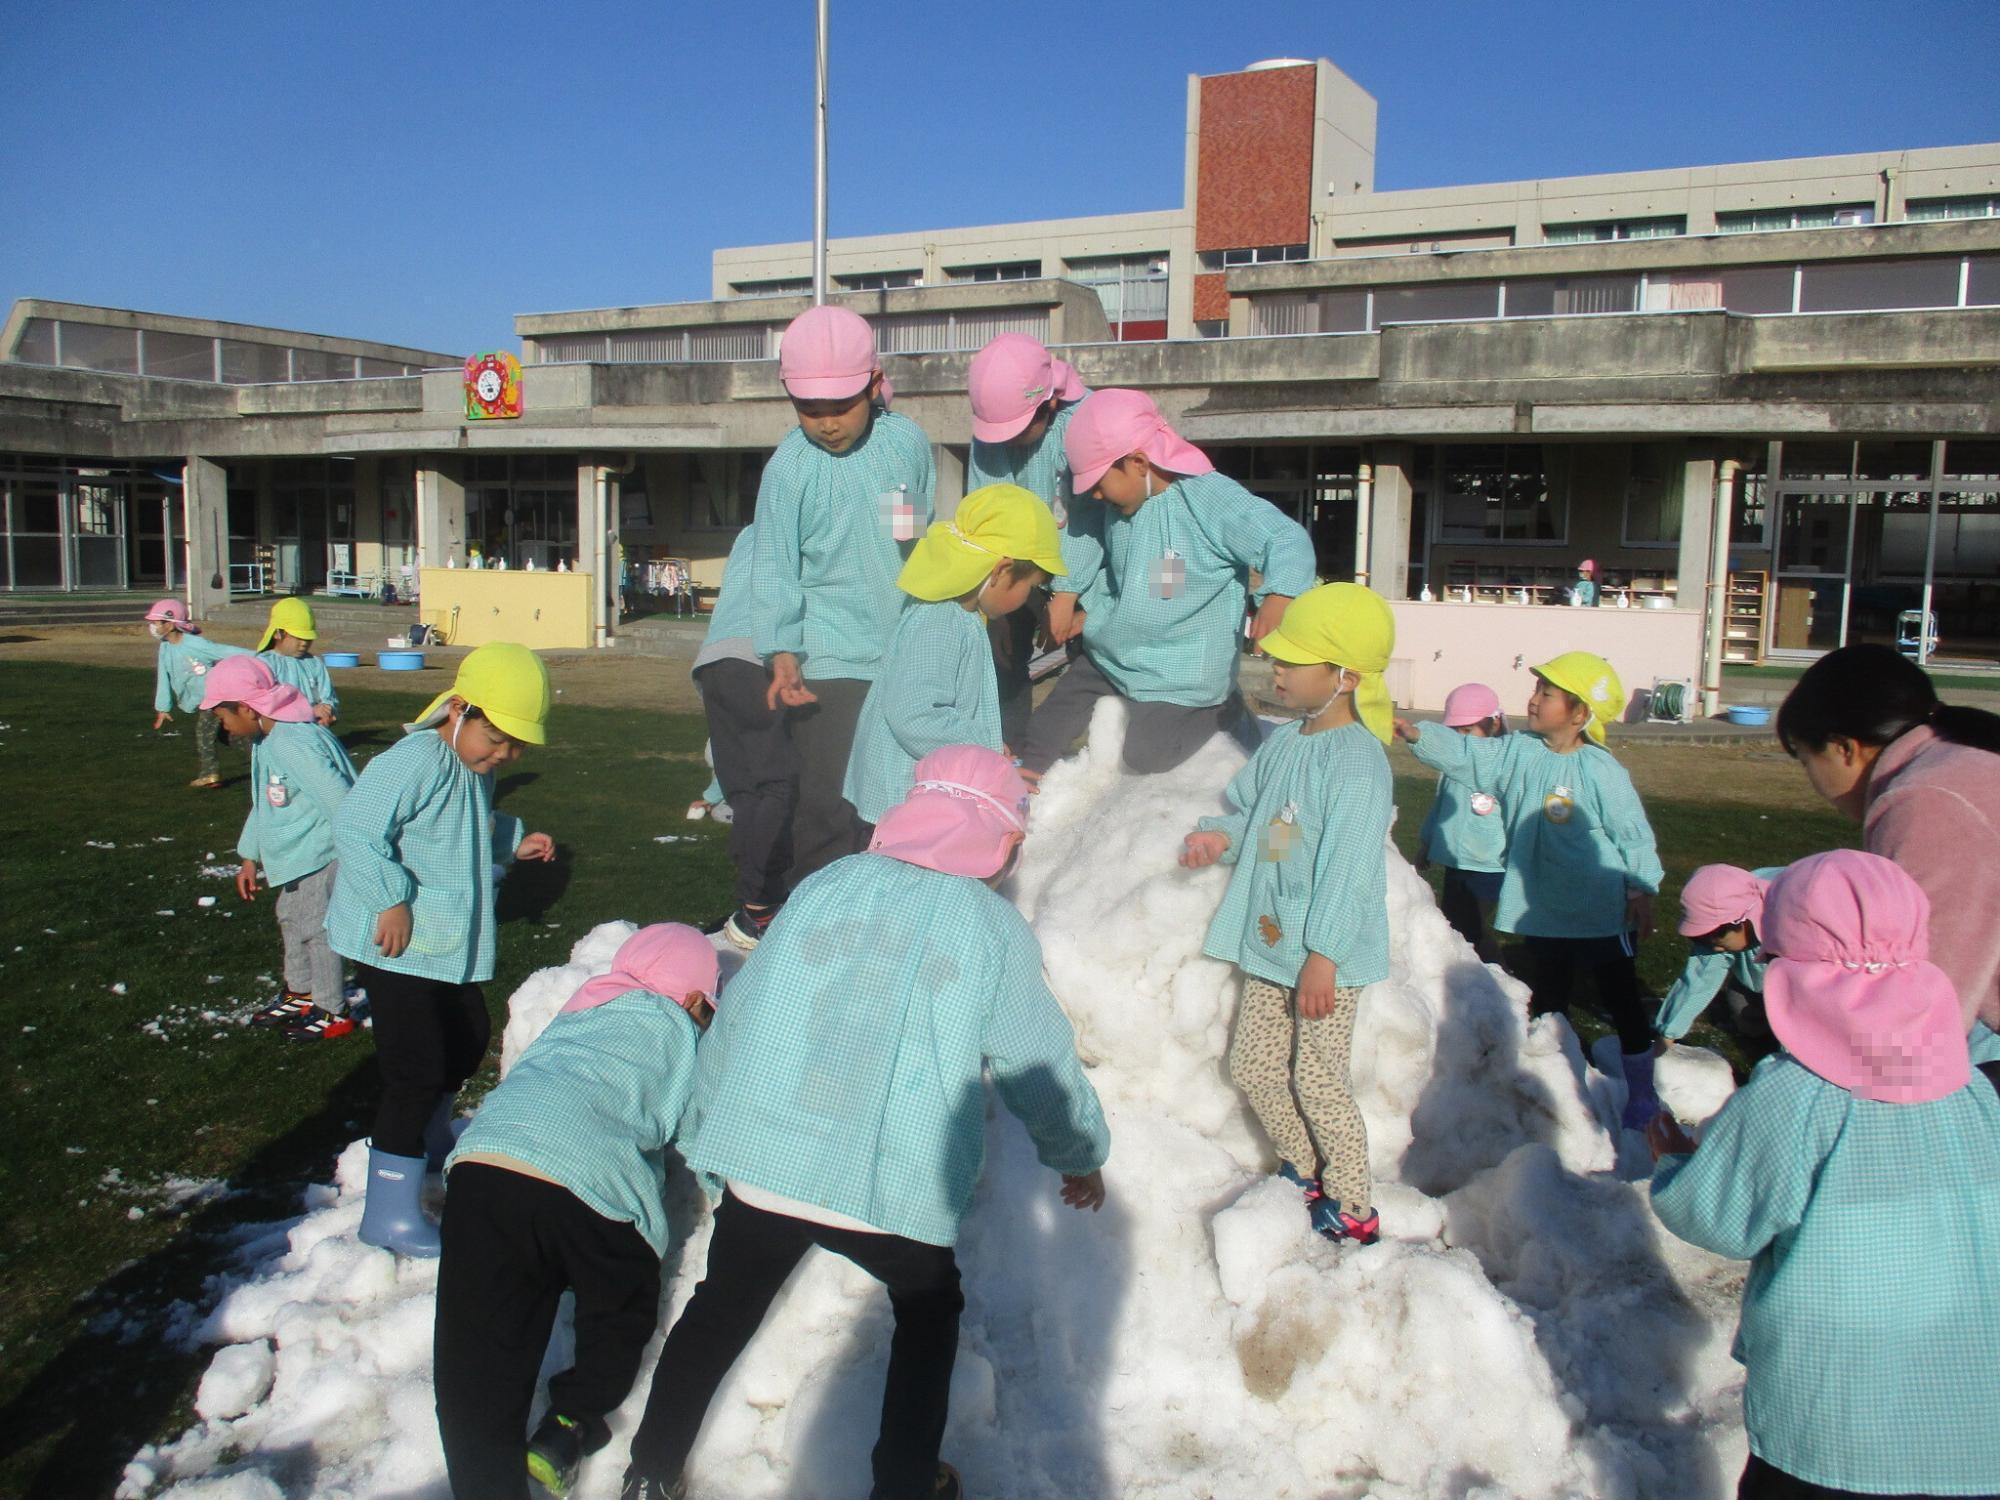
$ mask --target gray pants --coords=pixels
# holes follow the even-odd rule
[[[300,994],[310,994],[318,1008],[336,1014],[344,1013],[346,1005],[342,960],[331,947],[326,930],[327,909],[334,882],[336,865],[331,863],[320,870],[281,887],[276,896],[276,912],[284,949],[284,973],[287,990]]]
[[[808,684],[818,702],[787,710],[791,742],[797,763],[798,789],[792,825],[793,860],[787,883],[791,889],[825,865],[865,847],[857,814],[841,793],[861,709],[871,684],[857,679],[808,679]]]
[[[1123,756],[1125,767],[1139,774],[1157,774],[1180,766],[1218,732],[1228,732],[1248,751],[1254,752],[1259,741],[1258,726],[1235,690],[1221,704],[1197,707],[1127,699],[1128,719]],[[1086,731],[1098,700],[1108,696],[1122,696],[1084,652],[1078,652],[1029,722],[1024,744],[1017,746],[1024,769],[1040,773],[1067,754]]]
[[[218,745],[219,721],[212,710],[197,709],[193,715],[199,778],[219,776]]]

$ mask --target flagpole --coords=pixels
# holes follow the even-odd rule
[[[827,288],[827,153],[828,73],[828,0],[817,0],[816,88],[815,93],[815,193],[812,283],[814,305],[825,303]]]

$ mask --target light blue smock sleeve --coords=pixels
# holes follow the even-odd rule
[[[1236,484],[1205,489],[1201,505],[1190,504],[1187,512],[1213,549],[1236,564],[1259,574],[1259,583],[1249,596],[1258,604],[1271,594],[1293,598],[1315,586],[1316,555],[1309,533],[1276,506]]]
[[[1197,823],[1198,831],[1221,832],[1229,839],[1229,845],[1217,862],[1233,866],[1242,854],[1250,815],[1257,801],[1262,763],[1262,756],[1254,753],[1230,781],[1223,794],[1231,810],[1223,814],[1202,816]]]
[[[1592,758],[1591,768],[1601,799],[1603,831],[1612,842],[1623,863],[1628,892],[1657,893],[1664,875],[1653,831],[1638,794],[1627,772],[1604,751]]]
[[[1660,1008],[1655,1028],[1662,1037],[1677,1041],[1683,1037],[1721,989],[1732,967],[1733,955],[1699,943],[1693,943],[1683,971],[1670,990]]]
[[[1783,1055],[1766,1060],[1709,1124],[1695,1153],[1662,1157],[1656,1165],[1651,1184],[1652,1202],[1662,1224],[1681,1238],[1730,1259],[1749,1260],[1801,1222],[1813,1191],[1815,1172],[1826,1144],[1820,1137],[1812,1075]]]
[[[982,627],[976,637],[981,650],[970,660],[964,648],[966,633],[960,629],[906,630],[898,637],[909,647],[895,657],[896,670],[881,678],[884,722],[896,743],[914,761],[950,745],[974,742],[997,752],[1001,747],[997,734],[983,730],[977,710],[983,696],[997,698],[997,688],[989,687],[991,653]],[[960,608],[954,602],[932,608]],[[961,623],[947,619],[939,624],[950,626]]]
[[[761,475],[755,513],[755,537],[752,554],[750,628],[755,651],[766,659],[781,653],[802,654],[804,646],[805,596],[801,573],[801,527],[804,490],[782,444]]]
[[[1494,794],[1506,773],[1506,765],[1518,737],[1513,735],[1484,739],[1459,734],[1440,724],[1426,722],[1418,726],[1419,738],[1410,744],[1411,751],[1419,762],[1468,789]]]
[[[411,776],[370,778],[364,774],[347,794],[333,823],[340,883],[352,891],[360,910],[377,913],[414,901],[418,884],[414,874],[397,858],[397,835],[433,789],[428,778]]]
[[[1024,1125],[1044,1166],[1067,1176],[1083,1176],[1104,1166],[1111,1144],[1100,1102],[1077,1057],[1073,1027],[1044,979],[1040,948],[1024,922],[1009,923],[1001,932],[993,1001],[982,1040],[988,1066],[1001,1101]]]
[[[169,642],[160,641],[156,654],[156,684],[154,707],[156,713],[171,713],[175,707],[173,686],[169,664],[169,656],[173,649]]]

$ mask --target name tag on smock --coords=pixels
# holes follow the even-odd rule
[[[898,486],[895,490],[886,492],[879,497],[879,507],[882,523],[892,540],[899,542],[914,540],[917,535],[917,516],[915,503],[910,499],[907,486]]]
[[[274,808],[285,808],[289,802],[289,785],[280,777],[275,775],[270,778],[267,788],[267,799]]]
[[[1166,600],[1175,598],[1184,590],[1186,579],[1186,562],[1175,552],[1169,550],[1153,567],[1152,591],[1155,598]]]
[[[1469,804],[1475,815],[1486,816],[1495,812],[1499,806],[1498,800],[1489,794],[1482,792],[1474,792],[1469,800]]]

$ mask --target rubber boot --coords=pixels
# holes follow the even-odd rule
[[[1621,1054],[1621,1063],[1628,1090],[1628,1096],[1621,1118],[1623,1129],[1643,1131],[1662,1107],[1654,1088],[1655,1055],[1649,1050],[1638,1054]]]
[[[437,1227],[422,1213],[421,1198],[425,1166],[424,1158],[391,1155],[371,1146],[368,1182],[363,1219],[357,1236],[362,1242],[414,1258],[436,1258],[442,1251]]]
[[[456,1143],[456,1135],[454,1131],[456,1091],[442,1095],[426,1125],[423,1136],[428,1170],[432,1172],[441,1171],[448,1156]]]

